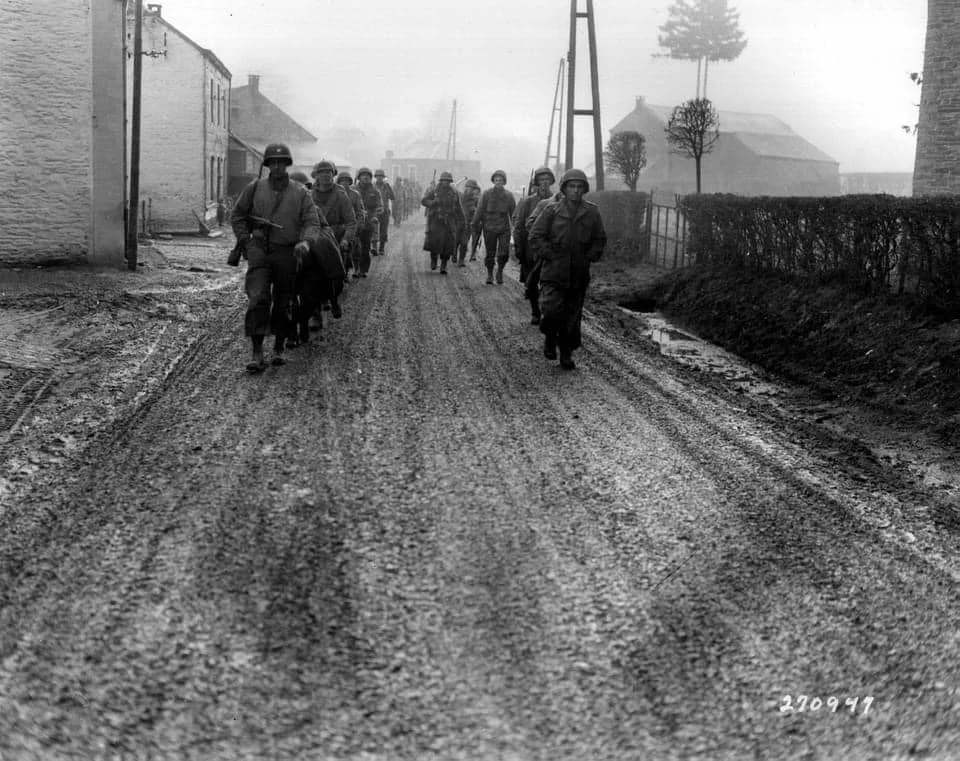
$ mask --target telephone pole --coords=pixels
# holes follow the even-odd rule
[[[452,109],[449,129],[448,134],[448,140],[446,152],[446,160],[456,160],[456,152],[457,102],[454,98]]]
[[[574,127],[574,116],[591,116],[593,120],[595,160],[595,190],[604,190],[603,151],[601,130],[597,62],[597,51],[593,5],[593,0],[586,0],[586,9],[583,13],[578,10],[579,0],[571,0],[569,53],[567,57],[568,65],[568,87],[566,133],[566,150],[565,161],[567,170],[573,166]],[[588,109],[576,109],[575,104],[577,22],[579,18],[587,19],[589,50],[590,75],[592,98],[592,107]]]

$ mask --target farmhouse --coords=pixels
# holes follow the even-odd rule
[[[702,159],[702,193],[729,193],[754,196],[819,196],[836,195],[841,193],[838,162],[796,133],[780,119],[770,115],[718,111],[720,139],[713,151]],[[610,130],[611,135],[632,129],[646,137],[647,165],[640,174],[637,190],[671,194],[688,194],[697,190],[694,160],[670,152],[664,129],[674,108],[649,104],[637,96],[635,108]],[[609,189],[615,189],[619,179],[611,173],[608,182]]]
[[[198,45],[163,18],[160,4],[147,4],[143,14],[142,33],[143,48],[141,98],[140,181],[141,217],[149,232],[194,232],[200,219],[210,220],[215,216],[217,201],[224,195],[229,144],[230,72],[211,51]],[[135,12],[134,3],[128,5],[128,98],[132,99],[133,66],[132,53]]]

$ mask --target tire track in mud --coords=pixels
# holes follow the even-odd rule
[[[8,515],[0,537],[0,604],[0,754],[20,758],[104,752],[162,758],[583,758],[792,757],[815,748],[894,755],[932,726],[949,740],[950,694],[926,689],[937,667],[948,681],[956,677],[951,579],[894,547],[881,562],[887,538],[858,522],[846,499],[789,471],[801,446],[671,378],[664,363],[637,357],[589,323],[579,372],[566,374],[540,356],[541,340],[514,285],[482,286],[473,267],[443,277],[428,271],[415,224],[392,232],[389,256],[375,259],[371,277],[348,285],[343,320],[327,322],[324,341],[289,352],[289,365],[249,378],[238,307],[225,310],[137,408],[84,451],[83,470],[66,474],[44,505],[38,492]],[[878,721],[807,721],[777,713],[778,694],[802,690],[876,690]]]

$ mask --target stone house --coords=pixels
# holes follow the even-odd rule
[[[4,29],[0,50],[0,87],[5,105],[0,110],[0,166],[8,184],[29,171],[29,180],[17,182],[0,195],[0,267],[62,262],[75,262],[109,266],[124,266],[124,217],[126,201],[124,138],[124,82],[124,4],[115,0],[88,0],[82,3],[22,2],[0,4],[0,28]]]
[[[781,120],[771,115],[722,111],[718,110],[720,139],[714,150],[702,158],[702,193],[730,193],[749,196],[830,196],[840,194],[839,163],[795,132]],[[696,189],[695,163],[692,159],[672,153],[666,140],[665,129],[673,108],[648,104],[639,96],[634,109],[610,130],[611,135],[634,129],[646,138],[647,165],[640,174],[637,190],[672,195],[693,193]],[[608,190],[626,187],[612,171],[606,177]]]
[[[209,221],[215,218],[217,201],[226,194],[226,176],[229,145],[230,89],[231,74],[213,52],[200,46],[163,18],[161,4],[146,4],[143,15],[142,34],[143,48],[141,98],[140,189],[142,218],[151,232],[196,232],[199,218]],[[135,2],[128,4],[128,31],[127,86],[128,102],[132,103],[133,61],[132,56]]]
[[[425,187],[432,181],[434,173],[438,175],[443,171],[450,171],[456,181],[468,177],[478,180],[482,186],[483,180],[480,176],[480,160],[446,159],[446,143],[428,139],[421,139],[407,146],[398,154],[392,151],[388,151],[385,158],[381,160],[380,165],[392,183],[399,177],[418,182]]]
[[[322,155],[316,137],[260,91],[260,75],[248,75],[248,85],[232,88],[230,95],[230,127],[232,135],[237,139],[230,169],[229,185],[232,191],[237,192],[259,172],[259,163],[254,167],[251,163],[253,155],[262,156],[264,148],[271,143],[278,142],[286,144],[291,150],[295,162],[289,171],[303,171],[309,176],[314,164],[322,158],[329,158],[335,161],[332,156]],[[253,154],[248,149],[246,157],[241,155],[241,145],[253,150]]]

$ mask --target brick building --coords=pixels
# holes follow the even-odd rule
[[[927,0],[928,10],[921,96],[914,170],[913,194],[918,196],[952,194],[960,194],[960,85],[960,70],[957,63],[957,51],[960,46],[960,20],[956,0]]]
[[[702,158],[702,192],[761,196],[827,196],[840,194],[839,163],[796,133],[781,120],[769,115],[718,111],[720,139],[713,151]],[[635,108],[610,130],[610,135],[629,130],[637,131],[646,138],[647,165],[640,174],[637,190],[671,194],[688,194],[697,190],[694,160],[670,152],[664,130],[674,108],[648,104],[638,96]],[[624,188],[614,173],[607,180],[607,189]]]
[[[146,210],[144,217],[151,232],[195,232],[198,228],[198,217],[209,221],[215,217],[217,200],[226,194],[226,177],[229,142],[230,91],[231,73],[213,53],[197,44],[163,18],[161,4],[147,4],[143,13],[142,36],[143,55],[142,72],[140,170],[140,198]],[[132,98],[132,55],[135,3],[128,3],[128,98]]]
[[[28,170],[30,177],[0,195],[0,267],[69,261],[115,266],[124,265],[124,215],[125,201],[124,120],[123,84],[124,70],[124,5],[116,0],[89,0],[83,3],[24,2],[0,3],[0,26],[3,30],[0,72],[0,88],[4,102],[0,115],[3,149],[0,153],[0,170],[8,183]]]

